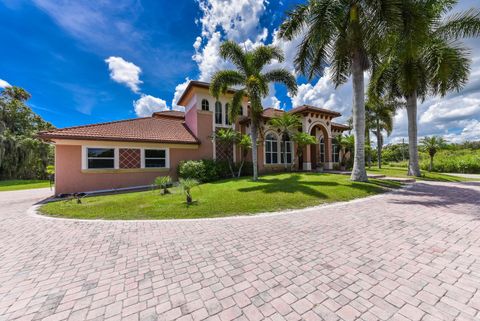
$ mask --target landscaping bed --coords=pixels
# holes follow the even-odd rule
[[[186,206],[185,197],[179,187],[170,188],[171,194],[163,195],[157,190],[103,196],[89,197],[82,199],[82,204],[78,204],[74,201],[62,201],[47,203],[40,208],[40,212],[47,215],[66,218],[126,220],[135,219],[183,219],[232,216],[301,208],[327,203],[350,200],[384,192],[391,188],[397,188],[402,185],[397,182],[389,182],[372,179],[368,183],[352,182],[348,176],[331,174],[303,173],[282,173],[262,176],[258,181],[254,182],[250,178],[230,179],[200,185],[192,190],[192,194],[195,201],[194,205]]]

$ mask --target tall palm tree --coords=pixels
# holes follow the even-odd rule
[[[417,132],[417,98],[424,99],[428,94],[444,96],[449,91],[461,89],[468,79],[470,63],[466,48],[460,45],[458,40],[465,37],[475,37],[480,35],[480,11],[476,9],[454,14],[448,17],[444,17],[457,2],[456,0],[440,1],[432,1],[404,0],[402,7],[403,22],[394,34],[390,35],[384,45],[386,49],[380,56],[380,61],[374,71],[370,85],[375,87],[374,92],[387,91],[391,96],[405,98],[408,122],[409,148],[409,160],[408,175],[421,176],[418,159]]]
[[[244,50],[236,43],[232,41],[226,41],[220,47],[220,56],[224,59],[231,61],[237,70],[224,70],[216,72],[212,78],[210,86],[210,91],[212,95],[218,99],[219,95],[225,93],[229,87],[234,87],[239,88],[233,96],[230,111],[230,118],[234,121],[240,112],[244,97],[248,97],[250,104],[250,108],[249,115],[251,123],[252,152],[253,172],[253,180],[258,180],[258,169],[257,165],[258,161],[257,148],[258,131],[262,117],[263,109],[261,100],[269,95],[269,83],[279,83],[285,85],[291,95],[295,95],[297,91],[297,86],[295,78],[288,70],[280,68],[271,70],[264,72],[263,69],[274,60],[282,62],[285,59],[281,49],[273,46],[260,46],[250,51]]]
[[[378,43],[378,39],[385,37],[389,29],[401,21],[399,13],[399,0],[309,0],[307,4],[297,6],[288,16],[281,26],[279,32],[280,37],[290,40],[301,34],[303,38],[299,46],[295,62],[296,69],[310,78],[323,75],[325,65],[330,65],[332,69],[332,80],[337,87],[345,82],[351,74],[353,82],[353,126],[355,138],[355,156],[351,179],[355,181],[368,181],[365,166],[365,112],[364,89],[364,71],[370,67],[370,59]]]
[[[299,162],[299,169],[300,167],[300,159],[302,158],[303,154],[303,150],[309,145],[314,145],[318,143],[316,137],[306,133],[302,131],[299,131],[293,135],[293,141],[297,144],[297,148],[296,155]],[[293,167],[293,161],[292,163],[292,169]]]
[[[300,118],[296,115],[288,113],[283,113],[282,115],[271,119],[269,122],[269,124],[272,128],[277,130],[282,133],[282,155],[284,162],[285,170],[287,170],[287,146],[286,144],[287,140],[290,141],[294,133],[298,131],[299,127],[301,127],[301,122]]]
[[[421,145],[425,151],[429,154],[430,158],[429,171],[431,172],[433,169],[433,165],[434,157],[438,150],[439,150],[445,147],[446,143],[446,141],[441,137],[434,136],[430,137],[424,137],[420,142]]]
[[[393,129],[393,120],[396,111],[403,104],[399,101],[394,99],[382,98],[372,98],[375,96],[369,96],[366,105],[366,122],[368,130],[373,132],[376,137],[377,145],[377,156],[378,168],[381,169],[381,156],[383,144],[383,134],[384,130],[389,137]]]

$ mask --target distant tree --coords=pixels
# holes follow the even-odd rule
[[[287,150],[286,141],[291,139],[293,137],[294,133],[298,132],[298,128],[301,127],[301,122],[300,118],[296,115],[288,113],[283,113],[281,116],[273,118],[269,121],[270,126],[274,129],[280,131],[282,135],[282,150],[285,169],[287,169],[288,164],[286,160],[287,158]]]
[[[285,85],[291,94],[295,94],[297,90],[297,86],[295,78],[287,69],[276,69],[264,71],[265,67],[274,60],[282,62],[284,58],[282,51],[278,47],[261,45],[250,51],[245,50],[239,45],[232,41],[226,41],[220,47],[220,56],[232,62],[237,70],[225,70],[219,71],[213,75],[210,86],[210,91],[213,96],[218,98],[221,93],[226,93],[230,87],[239,87],[233,97],[229,111],[232,122],[239,115],[244,97],[248,97],[250,104],[249,115],[251,123],[252,152],[253,172],[253,180],[258,180],[257,138],[263,111],[261,100],[269,95],[269,83],[277,83]]]
[[[298,132],[293,135],[293,140],[297,145],[297,151],[296,151],[298,162],[299,162],[300,162],[300,158],[302,158],[304,148],[308,146],[308,145],[312,145],[317,143],[317,141],[315,137],[304,132]],[[294,164],[293,160],[292,163],[292,169],[294,165]],[[300,163],[299,163],[299,167],[300,167]]]
[[[430,158],[429,170],[430,172],[433,170],[434,158],[435,154],[441,149],[445,147],[446,143],[446,141],[441,137],[436,136],[433,136],[429,137],[425,137],[421,139],[420,143],[423,149],[429,154]]]

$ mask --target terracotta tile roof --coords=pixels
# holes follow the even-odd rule
[[[301,112],[306,111],[318,112],[327,114],[337,117],[341,116],[341,114],[337,112],[322,108],[309,105],[304,105],[293,108],[288,112],[292,113],[297,113]]]
[[[266,118],[271,118],[278,117],[285,113],[285,111],[280,109],[276,109],[272,107],[270,107],[263,110],[262,116]]]
[[[331,125],[333,127],[346,130],[350,129],[350,127],[346,125],[332,122]]]
[[[117,141],[148,142],[190,144],[199,144],[198,140],[188,128],[185,124],[183,119],[178,117],[151,117],[131,119],[111,122],[58,129],[39,133],[39,137],[43,139],[71,139],[94,140]]]
[[[184,100],[190,90],[195,87],[209,89],[210,85],[210,83],[201,81],[191,80],[188,84],[186,88],[180,97],[177,102],[178,105],[183,106],[184,102]],[[234,93],[237,91],[233,89],[228,89],[227,93]]]
[[[185,117],[185,113],[181,111],[171,110],[164,110],[166,111],[154,112],[152,115],[152,117],[174,117],[183,118]]]

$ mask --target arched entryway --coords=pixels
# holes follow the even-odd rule
[[[324,124],[320,124],[315,124],[309,129],[309,134],[317,138],[317,144],[308,146],[305,152],[306,156],[304,162],[304,169],[316,170],[320,168],[325,169],[332,169],[331,154],[332,142],[327,129]]]

